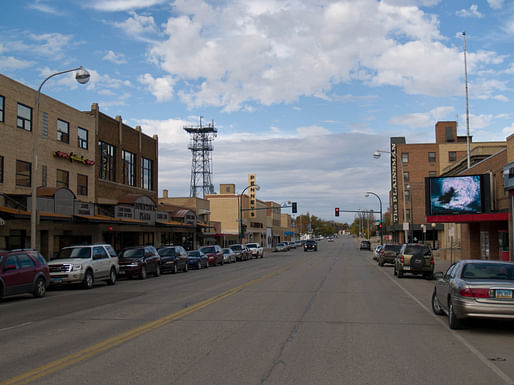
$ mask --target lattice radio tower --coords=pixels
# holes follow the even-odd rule
[[[212,142],[218,133],[214,125],[214,120],[206,126],[202,126],[202,117],[200,117],[200,123],[199,127],[184,127],[184,130],[190,134],[191,139],[188,148],[192,153],[192,161],[190,187],[190,197],[200,197],[205,198],[205,195],[214,193],[214,187],[212,183],[212,150],[213,152]]]

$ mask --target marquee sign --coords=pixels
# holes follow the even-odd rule
[[[95,161],[84,158],[84,156],[80,156],[77,154],[72,153],[74,152],[67,153],[59,151],[55,151],[54,156],[56,157],[65,159],[70,161],[71,162],[76,162],[81,163],[88,166],[92,166],[95,165]]]
[[[391,143],[391,175],[392,197],[392,205],[393,223],[399,223],[398,190],[398,179],[397,164],[398,160],[397,157],[398,155],[397,150],[397,146],[395,143]]]

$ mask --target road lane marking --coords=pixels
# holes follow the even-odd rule
[[[447,323],[442,320],[440,316],[435,315],[431,309],[430,309],[417,298],[406,289],[392,277],[388,274],[384,270],[379,268],[382,273],[422,308],[432,316],[436,321],[444,326],[449,331],[452,336],[460,342],[484,364],[489,368],[496,374],[505,381],[505,384],[510,385],[514,384],[514,380],[486,357],[477,349],[463,337],[455,331],[448,328]]]
[[[85,360],[133,339],[141,335],[163,326],[233,295],[249,287],[257,284],[300,265],[309,260],[309,257],[297,262],[231,289],[190,306],[161,318],[98,343],[54,361],[35,369],[1,382],[0,385],[19,385],[26,384],[75,364],[81,361]]]
[[[1,327],[0,332],[2,332],[14,329],[21,328],[29,325],[33,323],[31,322],[27,322],[25,323],[24,323],[16,325],[10,327],[2,328]]]

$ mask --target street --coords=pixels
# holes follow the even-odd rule
[[[333,242],[320,241],[318,252],[305,252],[299,248],[283,253],[267,253],[264,258],[144,280],[120,280],[114,287],[99,283],[92,291],[66,287],[50,290],[42,300],[24,296],[6,299],[0,302],[0,385],[32,383],[41,384],[176,384],[185,385],[208,384],[218,385],[269,384],[279,385],[352,384],[514,384],[514,323],[477,321],[464,330],[452,331],[447,326],[447,318],[433,315],[430,304],[434,282],[415,277],[395,278],[392,266],[378,267],[370,251],[360,251],[356,239],[340,237]]]

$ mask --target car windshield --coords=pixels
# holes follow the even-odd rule
[[[257,248],[257,245],[255,244],[247,244],[246,247],[249,248]]]
[[[427,247],[413,246],[406,246],[404,253],[404,254],[408,255],[417,256],[421,256],[430,255],[430,251]]]
[[[143,249],[137,248],[139,249],[126,249],[121,252],[121,257],[126,258],[134,259],[137,258],[142,258],[144,255]]]
[[[385,245],[384,250],[386,251],[390,251],[399,252],[401,248],[401,245]]]
[[[161,256],[175,256],[175,249],[173,248],[162,248],[164,249],[159,249],[158,254]]]
[[[76,247],[72,248],[66,248],[61,250],[58,256],[58,259],[65,259],[72,258],[87,259],[91,257],[91,250],[93,250],[89,247]]]
[[[464,266],[461,276],[464,279],[474,279],[497,280],[514,280],[514,264],[488,263],[469,263]]]
[[[188,256],[193,257],[200,257],[200,252],[198,251],[189,251],[188,254]]]
[[[239,245],[233,245],[229,247],[233,250],[239,251],[242,250],[242,247]]]
[[[224,248],[223,251],[224,254],[230,254],[232,252],[231,249],[227,248]]]
[[[201,250],[202,252],[207,253],[215,253],[216,251],[215,247],[214,246],[210,246],[208,247],[202,247]]]
[[[311,245],[316,243],[316,242],[312,240],[309,240],[305,243]]]

